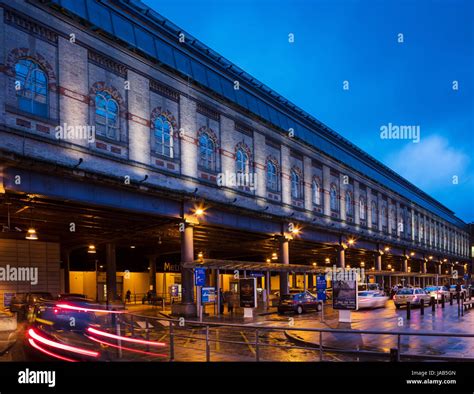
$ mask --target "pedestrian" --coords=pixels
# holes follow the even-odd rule
[[[126,293],[126,302],[129,303],[131,302],[131,292],[129,288]]]
[[[234,295],[231,291],[228,297],[228,312],[231,314],[233,314],[234,310]]]
[[[219,313],[222,314],[224,313],[224,297],[223,292],[221,287],[219,290]]]

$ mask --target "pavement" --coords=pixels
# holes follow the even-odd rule
[[[362,350],[388,353],[391,348],[397,347],[397,336],[390,333],[397,332],[416,333],[421,331],[436,333],[457,333],[474,334],[474,309],[466,310],[463,317],[459,314],[456,302],[451,306],[447,302],[444,309],[438,304],[433,313],[431,307],[425,307],[423,317],[419,308],[411,308],[411,319],[407,319],[407,313],[405,307],[397,311],[392,301],[388,301],[387,306],[383,308],[352,312],[352,323],[338,323],[338,311],[334,311],[330,305],[326,305],[324,309],[324,318],[322,322],[319,313],[304,314],[300,316],[292,314],[278,315],[275,308],[261,309],[255,313],[253,318],[243,318],[241,313],[218,315],[203,316],[203,322],[222,323],[230,323],[270,327],[289,328],[283,332],[289,340],[296,344],[311,347],[319,347],[319,332],[298,331],[298,328],[347,329],[354,330],[372,330],[381,331],[387,333],[382,335],[370,334],[327,332],[323,333],[323,347],[327,349],[358,351]],[[468,358],[474,358],[474,338],[468,338],[433,336],[428,337],[401,335],[400,345],[402,353],[414,358],[427,355],[442,357],[454,357],[460,360]],[[169,310],[154,309],[150,308],[136,311],[142,314],[152,316],[172,317]],[[198,318],[186,318],[187,322],[198,321]]]
[[[474,310],[469,310],[462,316],[458,315],[458,308],[456,302],[452,306],[447,303],[444,309],[439,305],[433,313],[430,307],[425,309],[423,317],[419,308],[411,309],[411,319],[407,320],[407,313],[405,309],[396,310],[392,302],[390,300],[385,308],[352,312],[352,323],[339,323],[336,312],[330,308],[330,316],[321,322],[317,319],[300,321],[294,328],[318,328],[364,330],[373,330],[387,332],[383,335],[351,333],[323,333],[323,347],[331,349],[363,350],[389,352],[391,348],[397,347],[397,336],[389,333],[394,332],[416,333],[421,331],[435,333],[453,333],[474,334]],[[428,337],[401,335],[401,352],[411,356],[431,356],[454,357],[460,360],[464,358],[474,358],[474,338],[468,338],[433,336]],[[319,347],[319,332],[310,332],[287,330],[285,335],[298,343],[310,346]]]

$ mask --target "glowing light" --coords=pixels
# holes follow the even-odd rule
[[[443,262],[447,262],[447,261],[446,257],[444,260],[443,258]]]
[[[315,262],[313,262],[312,265],[315,266],[318,264]]]
[[[330,262],[330,259],[329,258],[325,258],[325,262],[328,263]]]
[[[101,336],[103,336],[114,339],[123,341],[154,346],[164,347],[166,344],[162,342],[157,342],[137,339],[135,338],[126,337],[117,335],[102,331],[96,329],[91,327],[88,327],[87,331],[94,334]]]
[[[33,227],[31,227],[27,230],[27,234],[25,238],[25,239],[30,240],[38,240],[38,237],[36,231]]]
[[[348,241],[349,245],[353,245],[355,242],[355,240],[353,239],[349,239]]]
[[[160,357],[167,357],[167,355],[163,354],[154,353],[126,347],[117,345],[104,341],[98,339],[90,336],[87,336],[89,339],[98,343],[112,347],[127,351],[153,356]]]
[[[137,247],[135,245],[131,245],[130,247],[131,249],[135,249]]]
[[[389,269],[393,268],[392,267],[391,264],[388,264],[387,267]]]
[[[64,361],[73,362],[77,362],[77,360],[72,359],[56,354],[45,349],[38,345],[32,338],[28,338],[28,342],[29,342],[31,346],[45,354],[49,355],[50,356]]]
[[[390,248],[389,247],[385,247],[384,250],[386,252],[390,251]]]
[[[361,267],[365,267],[365,262],[363,261],[360,263]]]
[[[203,252],[199,252],[198,254],[198,258],[201,259],[203,258]]]
[[[295,227],[291,232],[291,233],[296,235],[300,233],[300,229],[297,227]]]
[[[84,312],[89,312],[106,313],[119,314],[128,312],[125,310],[111,310],[101,309],[87,308],[66,304],[57,304],[56,306],[59,308]]]
[[[204,213],[204,209],[199,207],[200,208],[196,208],[195,211],[195,215],[200,216],[202,216]]]
[[[416,253],[412,252],[411,251],[410,256],[414,256],[415,254]]]
[[[268,257],[266,260],[266,263],[270,263],[271,261],[270,257],[269,259]]]
[[[95,351],[92,351],[80,348],[74,346],[68,345],[53,341],[41,336],[32,329],[28,329],[28,335],[32,338],[39,342],[52,347],[63,350],[75,353],[92,357],[98,357],[99,353]]]
[[[272,254],[272,260],[277,260],[278,259],[277,254],[278,253],[274,252]]]
[[[432,260],[433,258],[433,256],[429,256],[429,260]]]
[[[95,245],[91,245],[93,244],[89,245],[87,253],[94,254],[96,253],[96,249]]]

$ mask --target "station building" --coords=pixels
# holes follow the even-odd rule
[[[334,266],[365,269],[366,277],[387,287],[399,282],[416,285],[451,282],[471,273],[469,229],[452,211],[292,103],[138,0],[97,1],[93,0],[0,0],[0,224],[0,265],[38,268],[39,283],[0,281],[0,302],[4,305],[12,293],[21,291],[82,292],[99,299],[112,299],[130,290],[137,294],[152,290],[168,294],[171,285],[179,285],[179,301],[172,305],[176,314],[193,314],[195,309],[194,267],[205,267],[210,285],[232,291],[237,276],[258,276],[258,285],[268,291],[288,292],[288,288],[314,288],[315,276]]]

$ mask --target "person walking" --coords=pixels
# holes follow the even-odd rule
[[[131,302],[131,292],[129,288],[126,293],[126,302],[129,303]]]

